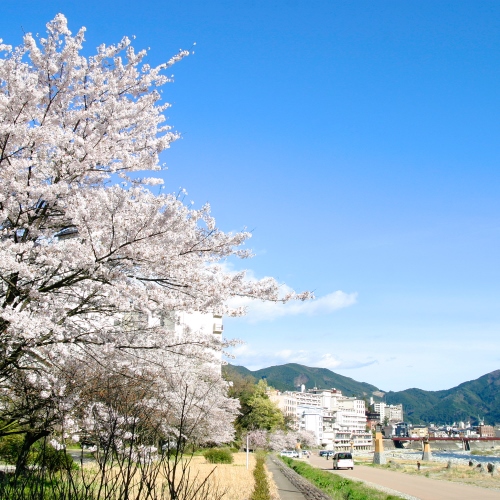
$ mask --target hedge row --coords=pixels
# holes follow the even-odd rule
[[[255,480],[255,484],[253,493],[250,500],[270,500],[270,493],[269,484],[264,464],[266,455],[263,453],[258,453],[256,457],[256,465],[253,472]]]

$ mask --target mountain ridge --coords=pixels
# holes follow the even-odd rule
[[[242,376],[251,376],[258,380],[262,378],[267,379],[268,384],[281,391],[292,390],[297,390],[303,383],[308,390],[316,387],[320,389],[328,389],[337,388],[347,395],[354,394],[361,397],[369,397],[375,391],[376,393],[379,389],[370,384],[363,382],[358,382],[351,378],[337,374],[325,368],[308,367],[295,363],[289,363],[284,365],[276,365],[258,370],[252,371],[244,367],[233,365],[227,365],[226,371],[236,370]]]
[[[375,386],[366,382],[360,382],[336,373],[326,368],[309,367],[295,363],[277,365],[253,371],[241,366],[228,364],[223,368],[226,377],[235,372],[244,377],[251,377],[257,380],[265,378],[268,384],[281,391],[297,390],[303,383],[308,390],[314,387],[321,389],[339,389],[347,396],[355,396],[366,401],[371,397],[379,401],[383,400],[388,404],[403,404],[405,420],[414,423],[431,423],[442,424],[470,420],[473,424],[482,419],[488,424],[500,424],[500,370],[495,370],[476,379],[467,381],[449,389],[434,391],[428,391],[417,388],[411,388],[401,391],[381,391]]]

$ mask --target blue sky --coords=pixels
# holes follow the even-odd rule
[[[294,361],[330,369],[389,391],[415,387],[433,390],[447,388],[500,368],[500,196],[500,3],[496,1],[257,1],[126,1],[16,1],[1,6],[0,37],[7,43],[20,44],[23,31],[43,34],[46,22],[59,12],[66,14],[73,32],[86,25],[86,50],[135,34],[134,47],[150,48],[149,59],[153,64],[168,60],[179,48],[190,49],[196,41],[196,53],[174,67],[175,81],[164,89],[165,99],[174,105],[169,111],[170,123],[184,136],[163,156],[170,168],[164,177],[170,192],[184,186],[197,206],[209,201],[222,230],[251,229],[255,259],[234,265],[249,268],[255,277],[274,276],[296,290],[314,290],[318,302],[278,309],[260,304],[251,308],[248,318],[225,320],[225,334],[247,342],[236,350],[236,362],[252,369]]]

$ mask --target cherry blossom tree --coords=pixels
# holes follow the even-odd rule
[[[80,370],[70,370],[69,365],[64,372],[58,371],[57,376],[53,371],[42,377],[35,376],[32,372],[20,370],[13,373],[9,380],[9,384],[4,386],[0,392],[0,413],[1,417],[0,430],[0,436],[22,435],[22,439],[16,461],[16,469],[18,473],[25,470],[31,446],[37,441],[50,435],[56,427],[64,423],[67,417],[72,414],[81,393],[81,387],[85,380]],[[78,368],[73,365],[74,369]]]
[[[269,434],[269,446],[271,450],[276,450],[295,448],[299,442],[302,447],[309,448],[316,446],[316,438],[313,432],[304,430],[294,431],[283,431],[279,430]]]
[[[258,429],[247,432],[248,442],[250,447],[256,449],[267,449],[268,445],[268,432],[263,429]],[[245,436],[242,437],[246,439]]]
[[[232,422],[238,410],[236,400],[225,397],[225,385],[219,374],[210,372],[205,365],[194,366],[183,357],[179,357],[177,366],[167,370],[162,378],[156,373],[144,373],[140,376],[123,373],[110,375],[105,370],[93,369],[80,398],[79,411],[73,412],[75,419],[62,431],[63,435],[76,433],[85,442],[92,445],[91,449],[100,465],[99,476],[109,479],[116,475],[117,468],[121,475],[135,482],[140,471],[141,479],[151,483],[151,478],[142,475],[148,470],[156,477],[160,471],[167,483],[172,498],[179,498],[178,489],[185,487],[189,477],[187,468],[192,454],[185,451],[192,445],[228,443],[235,437]]]
[[[302,447],[309,448],[316,446],[316,438],[315,434],[311,431],[309,431],[301,430],[297,432],[297,441],[299,441]]]
[[[295,449],[297,442],[297,436],[295,432],[288,432],[281,430],[276,430],[269,435],[269,448],[274,451],[278,451],[286,449]]]
[[[27,436],[44,435],[54,430],[52,415],[58,415],[60,428],[67,421],[82,426],[80,401],[88,385],[79,382],[78,374],[92,381],[94,372],[150,378],[149,393],[140,403],[172,430],[182,428],[192,441],[226,442],[232,439],[231,423],[237,412],[235,400],[228,398],[223,380],[208,374],[215,353],[224,348],[224,343],[194,331],[179,337],[164,318],[176,311],[240,315],[246,311],[228,307],[228,299],[239,297],[273,301],[310,298],[310,294],[282,293],[275,279],[247,280],[244,272],[228,272],[223,263],[228,257],[248,258],[252,254],[243,246],[250,236],[249,232],[225,233],[218,228],[207,205],[197,209],[186,205],[176,194],[154,194],[152,188],[164,182],[153,173],[163,169],[159,156],[180,136],[166,123],[164,113],[170,104],[163,102],[160,88],[171,80],[165,72],[190,53],[182,50],[166,63],[152,68],[145,60],[147,51],[135,51],[127,37],[115,45],[100,45],[94,56],[83,55],[84,27],[73,36],[62,13],[47,24],[47,37],[38,39],[27,33],[21,46],[13,48],[0,42],[0,171],[0,385],[2,410],[13,422],[22,407],[31,415],[45,401],[52,414],[46,422],[17,421]],[[31,400],[19,400],[19,383],[30,389]],[[110,403],[87,399],[89,409],[100,403],[110,410]]]
[[[161,325],[126,331],[116,319],[137,310],[155,314],[178,310],[242,314],[242,310],[229,310],[227,300],[236,295],[274,301],[292,298],[307,298],[309,294],[279,296],[279,287],[274,279],[245,280],[245,272],[227,273],[219,262],[230,256],[249,257],[249,251],[242,248],[249,233],[225,233],[218,229],[207,205],[199,209],[188,208],[173,194],[154,195],[147,186],[164,182],[159,178],[131,176],[133,172],[161,170],[159,155],[179,137],[165,122],[164,112],[170,105],[161,102],[160,87],[171,80],[163,72],[189,54],[182,50],[166,63],[153,68],[144,61],[147,52],[133,50],[128,38],[113,46],[100,45],[95,56],[82,56],[85,28],[72,35],[61,13],[47,24],[47,36],[38,40],[28,33],[22,45],[16,48],[1,44],[0,49],[5,55],[0,60],[0,302],[0,377],[9,377],[10,371],[54,364],[54,359],[69,352],[72,357],[78,344],[108,355],[109,350],[175,349],[179,346]],[[122,184],[110,184],[116,175],[122,177]]]

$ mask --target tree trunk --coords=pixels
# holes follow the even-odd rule
[[[27,469],[29,452],[33,444],[41,438],[49,435],[49,431],[45,430],[35,431],[27,432],[24,437],[23,443],[18,456],[16,464],[16,476],[24,473]]]

